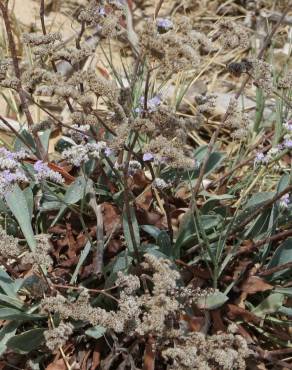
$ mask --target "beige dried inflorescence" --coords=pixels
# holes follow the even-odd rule
[[[200,62],[200,49],[203,44],[205,48],[211,48],[211,42],[203,35],[197,31],[193,30],[189,18],[185,17],[181,17],[173,27],[167,27],[166,19],[161,21],[165,23],[164,27],[158,25],[152,20],[148,20],[145,24],[143,30],[140,34],[140,45],[143,52],[150,57],[151,60],[158,63],[160,67],[160,73],[171,74],[184,70],[189,70],[198,66]],[[163,32],[160,31],[161,27]]]
[[[228,126],[234,130],[232,133],[232,137],[236,139],[243,139],[247,136],[251,122],[249,117],[247,113],[242,110],[238,108],[238,102],[234,99],[233,98],[230,102],[227,112],[227,118],[224,125]]]
[[[41,234],[37,236],[37,245],[34,251],[28,252],[22,259],[22,263],[27,264],[31,264],[34,270],[38,270],[41,266],[47,269],[53,264],[53,260],[49,254],[52,248],[51,243],[50,245],[49,235],[43,234],[44,235]]]
[[[239,47],[242,48],[247,48],[249,45],[249,37],[248,33],[245,28],[238,23],[234,22],[229,19],[222,19],[219,23],[219,29],[217,35],[219,35],[218,40],[221,44],[223,48],[230,49],[235,49]]]
[[[6,259],[18,257],[21,251],[20,248],[18,239],[12,236],[7,234],[5,230],[0,225],[0,253],[1,257]]]
[[[89,322],[92,326],[100,325],[117,333],[123,333],[127,336],[133,336],[146,337],[150,335],[155,338],[157,350],[161,351],[163,358],[170,364],[169,369],[191,370],[196,369],[222,369],[231,370],[236,369],[241,370],[245,369],[245,360],[250,354],[245,339],[236,334],[236,328],[231,330],[227,334],[221,333],[215,335],[207,336],[201,333],[196,333],[187,331],[185,323],[181,321],[181,315],[186,308],[213,293],[213,290],[195,289],[179,286],[180,275],[170,260],[159,258],[150,254],[146,254],[142,266],[153,286],[152,290],[139,295],[135,292],[140,289],[140,282],[138,276],[126,275],[119,271],[115,285],[121,289],[117,311],[107,311],[101,308],[90,306],[89,295],[86,290],[82,291],[76,301],[71,301],[59,295],[55,297],[49,297],[42,300],[41,307],[44,312],[57,312],[63,320],[71,319]],[[53,337],[53,343],[55,343],[55,334]],[[51,349],[56,347],[52,345]]]
[[[46,345],[51,351],[54,351],[58,349],[64,345],[72,334],[73,332],[73,325],[67,322],[68,323],[61,322],[58,327],[51,329],[45,331],[44,334]]]
[[[242,336],[234,334],[228,334],[220,333],[215,335],[207,336],[201,333],[190,333],[189,335],[177,337],[173,347],[168,347],[162,351],[162,355],[167,361],[172,360],[172,365],[168,368],[171,370],[181,369],[182,370],[210,370],[214,369],[231,370],[246,370],[246,358],[250,356],[251,352],[248,348],[246,340]]]
[[[151,293],[147,293],[140,295],[133,295],[140,287],[140,282],[137,276],[129,275],[125,275],[120,272],[116,281],[116,285],[121,289],[120,297],[117,311],[107,311],[99,307],[95,308],[90,305],[88,292],[86,290],[82,291],[77,300],[72,302],[60,295],[53,297],[48,297],[42,300],[42,310],[46,312],[58,312],[62,319],[73,318],[71,319],[86,321],[93,325],[101,325],[118,333],[125,332],[129,335],[143,335],[152,334],[157,336],[162,339],[168,329],[167,320],[169,316],[177,316],[181,307],[181,303],[182,295],[174,294],[174,290],[177,289],[177,281],[180,277],[179,272],[172,268],[171,261],[164,259],[160,259],[147,253],[143,267],[152,274],[153,289]],[[194,300],[202,296],[201,292],[192,296]]]
[[[288,71],[286,75],[280,78],[277,85],[278,85],[278,88],[283,89],[292,89],[292,71]]]
[[[268,63],[264,61],[261,59],[255,59],[251,61],[252,65],[252,68],[250,72],[254,79],[254,82],[256,86],[264,90],[264,91],[267,95],[271,95],[273,91],[273,83],[272,66]]]
[[[151,140],[144,148],[145,152],[152,153],[155,159],[154,160],[156,163],[165,164],[175,168],[194,169],[196,164],[195,160],[186,155],[185,154],[183,149],[181,145],[181,140],[172,140],[172,141],[161,135]]]

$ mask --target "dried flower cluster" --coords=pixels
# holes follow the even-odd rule
[[[33,251],[26,253],[22,259],[22,263],[27,264],[31,264],[34,270],[39,270],[40,266],[41,266],[47,269],[52,265],[53,261],[49,254],[50,250],[51,252],[52,247],[49,240],[49,236],[47,235],[41,235],[41,234],[37,236],[37,245],[34,251]]]
[[[70,336],[72,335],[73,331],[73,326],[69,323],[67,323],[61,322],[58,327],[45,331],[44,334],[46,345],[49,349],[49,350],[54,351],[56,350],[65,344]]]
[[[96,0],[92,0],[85,9],[81,11],[78,18],[79,22],[84,23],[91,26],[97,26],[100,34],[103,37],[116,37],[124,32],[124,30],[121,24],[121,20],[125,13],[124,10],[124,4],[119,1],[107,1],[102,3]]]
[[[145,336],[150,335],[156,338],[156,345],[162,352],[164,358],[173,362],[172,369],[201,369],[198,364],[204,364],[204,368],[209,369],[215,363],[223,369],[245,369],[245,359],[249,354],[246,342],[241,336],[232,334],[221,334],[210,336],[206,336],[200,333],[185,333],[185,327],[182,322],[180,327],[180,317],[185,308],[205,297],[212,292],[199,289],[193,290],[189,288],[179,287],[177,283],[181,275],[172,267],[170,261],[147,254],[143,264],[144,271],[152,274],[151,279],[153,286],[152,290],[139,295],[134,293],[140,289],[140,279],[136,276],[119,273],[115,284],[121,289],[117,312],[92,307],[89,302],[89,294],[84,290],[74,303],[59,295],[55,297],[49,297],[42,300],[42,309],[46,312],[58,312],[63,321],[69,318],[88,322],[92,325],[101,325],[118,333],[123,332],[130,336],[137,335]]]
[[[146,270],[153,271],[152,282],[153,280],[153,288],[152,292],[133,296],[133,293],[140,288],[140,282],[138,277],[130,275],[126,276],[121,273],[118,274],[116,285],[121,287],[121,291],[118,308],[116,312],[112,311],[108,312],[103,309],[90,306],[88,293],[85,291],[80,294],[76,302],[70,302],[61,296],[45,298],[42,302],[43,310],[58,312],[63,319],[73,318],[75,320],[89,321],[93,325],[101,325],[118,333],[124,331],[131,335],[139,334],[144,335],[150,333],[162,338],[167,330],[167,318],[170,316],[176,317],[181,306],[174,291],[177,287],[176,281],[180,278],[180,274],[172,268],[169,260],[158,259],[151,255],[145,255],[145,262],[143,266]],[[193,296],[194,300],[202,295]]]
[[[223,48],[232,49],[240,47],[243,48],[247,48],[249,45],[249,36],[246,30],[239,24],[228,19],[222,19],[219,24],[219,30],[217,34],[219,42],[221,43]]]
[[[239,109],[238,104],[235,100],[231,100],[228,109],[228,115],[225,124],[233,129],[234,129],[232,135],[234,138],[245,139],[249,131],[250,125],[250,120],[248,114],[243,111]]]
[[[200,48],[203,47],[211,49],[212,47],[211,43],[206,36],[194,30],[188,17],[180,17],[175,23],[168,19],[159,19],[155,22],[149,19],[140,35],[141,50],[155,62],[159,64],[161,73],[172,74],[184,70],[188,70],[198,66],[200,59]]]
[[[252,66],[251,73],[254,79],[254,82],[256,86],[264,90],[264,92],[268,95],[270,95],[273,91],[273,84],[272,67],[270,64],[260,59],[254,59],[256,60],[252,60]]]
[[[250,356],[251,352],[248,348],[246,340],[241,335],[227,334],[218,334],[210,336],[206,336],[200,333],[192,333],[186,336],[182,336],[178,339],[174,341],[176,345],[172,348],[168,348],[162,351],[163,357],[167,360],[172,360],[172,364],[169,369],[174,370],[178,369],[185,370],[189,370],[193,369],[202,370],[220,369],[229,370],[242,370],[246,369],[246,358]]]
[[[288,89],[286,90],[292,89],[292,72],[290,71],[288,71],[286,75],[285,75],[279,79],[277,84],[279,89]]]
[[[1,257],[6,259],[18,257],[20,253],[20,247],[18,241],[18,239],[12,236],[7,234],[5,230],[0,225],[0,253]]]

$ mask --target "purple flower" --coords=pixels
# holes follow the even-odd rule
[[[161,102],[161,98],[158,94],[157,96],[155,96],[149,100],[147,106],[149,111],[151,112],[155,111],[157,107],[159,107],[162,101]]]
[[[255,160],[255,164],[259,163],[263,163],[267,162],[267,158],[262,152],[258,152],[256,155]]]
[[[285,139],[283,143],[283,146],[288,149],[291,149],[292,147],[292,139]]]
[[[98,14],[102,16],[106,16],[106,12],[104,7],[100,7],[98,11]]]
[[[56,172],[49,168],[47,164],[40,160],[34,164],[34,169],[36,172],[36,177],[37,181],[50,180],[57,183],[62,183],[65,181],[64,180],[60,173]]]
[[[11,170],[4,170],[2,173],[3,179],[4,179],[6,183],[12,183],[14,181],[15,175],[11,172],[9,171]]]
[[[143,161],[150,161],[154,159],[154,157],[152,153],[148,152],[146,153],[144,153],[143,157]]]
[[[167,31],[173,28],[173,24],[172,21],[166,18],[157,18],[156,23],[157,27],[162,29],[166,31]]]
[[[161,104],[162,103],[161,96],[157,95],[147,101],[147,111],[151,113],[157,110],[157,109]],[[135,110],[136,113],[140,113],[144,112],[144,103],[145,99],[143,95],[140,99],[140,107],[137,107]]]
[[[113,151],[108,147],[107,146],[104,150],[104,153],[106,157],[108,157],[112,155]]]
[[[287,194],[283,195],[280,199],[280,204],[279,202],[280,207],[285,208],[287,208],[290,202],[290,198],[289,194]]]
[[[12,170],[7,169],[0,172],[0,196],[4,196],[5,194],[11,190],[13,184],[17,183],[17,182],[21,183],[22,182],[27,182],[28,180],[25,174],[22,170],[16,168],[15,172],[10,171]]]

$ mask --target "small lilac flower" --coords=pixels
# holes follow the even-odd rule
[[[157,18],[156,23],[157,27],[164,30],[165,31],[167,31],[173,28],[173,24],[172,21],[166,18]]]
[[[16,183],[18,183],[27,182],[28,180],[25,174],[22,170],[18,169],[15,170],[15,172],[11,172],[11,170],[7,169],[0,172],[0,196],[4,196],[5,194],[11,190],[11,186]]]
[[[267,161],[267,157],[261,152],[259,152],[256,154],[255,161],[254,160],[255,164],[262,163],[266,163]]]
[[[292,148],[292,139],[288,139],[288,138],[284,140],[283,145],[285,148],[290,149]]]
[[[113,153],[112,149],[111,149],[108,147],[107,146],[104,150],[104,153],[106,157],[108,157],[112,155]]]
[[[106,16],[106,12],[104,7],[100,7],[98,11],[98,14],[102,16]]]
[[[143,161],[150,161],[154,159],[154,157],[152,153],[148,152],[146,153],[144,153],[143,157]]]
[[[12,183],[14,181],[15,175],[11,172],[8,170],[4,170],[2,173],[3,178],[6,183],[9,184],[7,183]]]
[[[34,164],[34,169],[36,172],[36,177],[37,181],[50,180],[56,183],[62,183],[65,181],[64,180],[60,173],[56,172],[49,168],[47,164],[40,160]]]
[[[161,97],[157,95],[158,96],[155,96],[148,101],[147,107],[150,112],[152,112],[156,110],[160,105],[162,101],[161,102]]]
[[[157,108],[161,105],[162,101],[160,96],[158,95],[155,96],[147,101],[147,111],[151,113],[157,110]],[[135,110],[136,113],[140,113],[144,112],[144,103],[145,99],[143,95],[140,99],[140,107],[137,107]]]
[[[290,198],[289,194],[287,194],[283,195],[280,199],[280,202],[279,203],[280,207],[285,208],[287,208],[290,202]]]

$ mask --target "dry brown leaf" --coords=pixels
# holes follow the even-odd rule
[[[144,357],[143,370],[155,370],[155,351],[154,349],[155,341],[153,337],[149,336],[148,340],[145,347]]]
[[[71,224],[67,223],[66,224],[66,236],[68,240],[68,246],[69,246],[67,254],[69,258],[73,258],[76,257],[76,252],[78,249],[78,245],[73,234],[73,232]]]
[[[96,345],[93,353],[92,360],[91,370],[96,370],[100,366],[101,358],[101,347],[100,349],[99,345]]]
[[[240,288],[242,291],[248,295],[249,294],[254,294],[258,292],[261,292],[273,289],[273,285],[269,284],[264,280],[256,276],[250,276],[241,284]]]
[[[216,309],[211,311],[210,312],[212,320],[212,329],[214,333],[219,332],[224,332],[226,331],[226,327],[223,321],[222,317],[222,313],[220,309]]]
[[[66,370],[67,368],[65,363],[63,359],[58,359],[60,360],[57,360],[50,364],[46,367],[46,370]]]
[[[227,315],[231,320],[234,320],[238,318],[238,317],[244,320],[244,321],[251,322],[255,324],[259,325],[261,321],[261,318],[258,317],[252,313],[244,309],[232,304],[228,304],[227,306],[228,310]]]
[[[107,236],[112,233],[115,228],[118,230],[118,227],[121,222],[121,218],[117,207],[105,201],[102,205],[103,219],[104,227],[104,231],[106,235]]]

